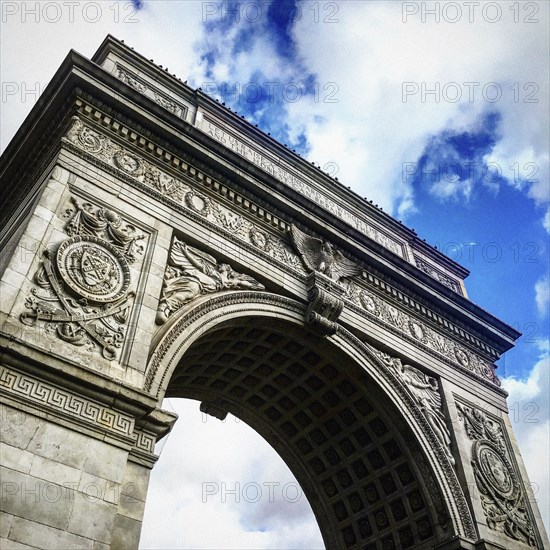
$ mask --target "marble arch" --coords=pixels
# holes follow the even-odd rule
[[[450,532],[460,536],[472,536],[475,528],[464,496],[442,443],[431,434],[425,417],[419,411],[414,395],[388,362],[389,356],[361,342],[343,327],[326,340],[303,328],[304,306],[296,301],[267,293],[235,292],[199,300],[193,307],[184,309],[159,336],[149,361],[146,387],[160,397],[184,397],[203,400],[204,410],[230,412],[248,422],[280,452],[303,486],[318,518],[327,548],[338,547],[342,542],[351,547],[358,543],[368,548],[377,548],[376,541],[408,547],[431,544],[447,539]],[[338,409],[338,414],[330,415],[329,406]],[[382,503],[386,498],[391,502],[386,508]],[[406,466],[414,464],[414,473]],[[409,451],[416,445],[415,455]],[[341,532],[334,532],[337,524]],[[295,336],[297,330],[304,334]]]
[[[511,426],[504,392],[494,362],[513,345],[520,333],[469,300],[464,280],[469,272],[420,239],[417,234],[200,91],[191,88],[112,36],[107,37],[91,60],[71,51],[4,153],[0,167],[0,367],[2,482],[0,545],[36,548],[36,540],[49,547],[137,548],[155,445],[178,420],[161,406],[164,395],[195,397],[213,417],[234,412],[266,438],[291,468],[307,494],[329,548],[426,548],[480,550],[548,548],[548,541]]]

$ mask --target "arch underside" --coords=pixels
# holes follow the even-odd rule
[[[287,321],[266,317],[247,316],[219,322],[194,341],[180,359],[166,388],[166,397],[184,397],[210,402],[242,419],[266,439],[285,461],[301,485],[314,511],[327,548],[365,548],[371,550],[398,548],[427,548],[453,536],[453,526],[434,479],[411,430],[396,407],[357,363],[331,342]]]

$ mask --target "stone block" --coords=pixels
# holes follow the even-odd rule
[[[47,222],[50,222],[54,214],[51,209],[46,208],[42,206],[40,204],[36,206],[34,213],[37,216],[41,219]]]
[[[18,272],[13,270],[8,267],[4,272],[2,279],[2,290],[4,284],[7,283],[15,287],[19,288],[23,285],[27,278],[22,274]],[[3,295],[3,289],[1,294]],[[16,254],[17,257],[17,251]]]
[[[86,459],[83,468],[85,472],[120,484],[123,478],[127,460],[128,453],[102,441],[94,440],[89,440],[86,451]]]
[[[79,482],[81,475],[81,470],[66,465],[40,456],[35,456],[35,457],[32,463],[30,474],[35,477],[58,484],[73,486]]]
[[[5,314],[9,314],[11,312],[20,291],[20,287],[4,282],[0,282],[0,311],[4,312]],[[2,331],[8,333],[6,327],[2,326]]]
[[[4,538],[0,538],[0,548],[3,550],[26,550],[39,548],[36,546],[30,546],[13,541]]]
[[[27,227],[25,233],[24,239],[31,238],[39,242],[45,241],[45,235],[50,221],[47,221],[35,214],[31,218]]]
[[[0,474],[2,481],[2,498],[0,504],[1,510],[10,514],[34,521],[60,529],[65,529],[73,504],[72,494],[69,488],[49,482],[0,466]]]
[[[141,522],[124,516],[118,515],[115,520],[113,527],[111,545],[111,550],[126,550],[136,548],[138,548],[141,529]]]
[[[14,516],[11,514],[0,512],[0,540],[8,537],[9,532]]]
[[[0,441],[8,445],[21,449],[27,449],[29,443],[43,422],[42,420],[21,409],[13,408],[5,404],[0,404],[0,416],[2,423],[2,428],[0,431]]]
[[[22,544],[33,545],[38,545],[42,549],[54,550],[67,549],[92,549],[94,541],[88,538],[81,537],[67,532],[63,530],[53,528],[37,522],[32,522],[18,517],[14,519],[10,533],[10,539]]]
[[[60,426],[42,421],[41,425],[32,438],[27,448],[28,451],[68,466],[74,468],[81,469],[87,455],[87,446],[94,441],[84,435]]]
[[[82,472],[81,478],[78,487],[78,491],[83,495],[87,495],[89,499],[100,499],[113,504],[118,504],[121,496],[121,484],[90,474],[86,472]]]
[[[30,271],[35,260],[42,250],[41,245],[41,241],[26,235],[20,242],[16,252],[11,260],[10,265],[13,270],[25,276],[30,279],[35,273]]]
[[[34,455],[26,451],[0,442],[0,463],[6,467],[27,474],[30,472],[33,461]]]
[[[119,508],[118,510],[120,515],[142,522],[145,508],[145,502],[136,498],[133,494],[126,494],[123,492],[120,497]],[[126,486],[127,491],[131,486]]]
[[[68,526],[67,530],[71,533],[96,540],[104,543],[109,544],[111,540],[111,533],[117,509],[116,505],[93,499],[87,496],[84,498],[79,492],[74,500],[74,505],[68,522]]]
[[[157,310],[152,308],[149,308],[143,305],[140,310],[139,323],[139,327],[145,330],[150,331],[154,331],[156,328],[155,321]],[[143,343],[148,343],[147,341]]]

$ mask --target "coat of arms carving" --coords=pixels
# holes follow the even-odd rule
[[[73,197],[71,201],[75,208],[68,211],[69,220],[65,227],[66,233],[71,236],[60,244],[55,251],[46,248],[41,264],[34,277],[35,287],[27,298],[25,305],[28,311],[21,314],[21,322],[32,327],[39,321],[43,322],[46,330],[66,342],[91,349],[99,345],[105,358],[111,360],[115,359],[124,339],[127,317],[135,294],[129,290],[131,279],[129,264],[143,251],[143,246],[137,243],[145,236],[137,234],[134,227],[126,222],[114,211],[94,207],[89,203],[81,204]]]

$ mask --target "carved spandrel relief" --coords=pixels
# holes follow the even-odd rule
[[[135,232],[136,228],[125,221],[114,211],[95,207],[89,203],[81,203],[73,197],[71,201],[73,208],[67,209],[66,215],[69,219],[65,226],[65,232],[70,236],[59,245],[56,250],[46,249],[41,264],[34,276],[35,285],[24,305],[29,311],[21,314],[20,320],[31,327],[42,321],[46,333],[53,334],[65,342],[91,350],[99,346],[104,357],[109,360],[115,359],[124,339],[128,314],[135,295],[130,289],[131,281],[130,263],[143,253],[144,247],[140,242],[146,237]]]
[[[84,125],[77,117],[73,117],[71,128],[67,134],[67,139],[79,148],[119,170],[125,175],[157,191],[175,203],[203,219],[225,230],[234,237],[252,246],[269,257],[297,271],[303,271],[300,259],[286,240],[263,229],[219,202],[193,189],[182,181],[164,172],[146,160],[129,151]]]
[[[466,433],[469,439],[473,441],[471,448],[471,462],[477,487],[480,493],[482,506],[490,529],[502,533],[515,540],[523,542],[533,547],[537,546],[534,532],[528,512],[525,495],[521,485],[521,478],[517,475],[506,446],[502,428],[497,420],[490,419],[485,413],[478,409],[457,402],[459,417],[463,420]]]
[[[263,290],[264,286],[250,276],[234,271],[229,264],[219,264],[215,258],[200,250],[190,246],[174,237],[170,254],[170,264],[166,269],[163,286],[163,290],[156,319],[158,324],[164,324],[172,314],[186,304],[202,295],[225,290],[247,289],[252,290]]]
[[[440,443],[449,461],[454,465],[455,461],[450,449],[451,443],[450,432],[447,426],[443,412],[441,397],[439,393],[439,385],[436,379],[409,365],[403,364],[399,358],[392,357],[382,352],[376,351],[375,353],[386,367],[392,372],[407,389],[424,416]]]
[[[500,382],[491,363],[481,358],[476,354],[457,344],[451,339],[439,333],[420,320],[410,315],[406,312],[389,303],[373,292],[362,288],[352,282],[345,282],[346,292],[345,297],[363,310],[369,315],[385,323],[403,335],[426,347],[463,368],[468,370],[500,387]]]

